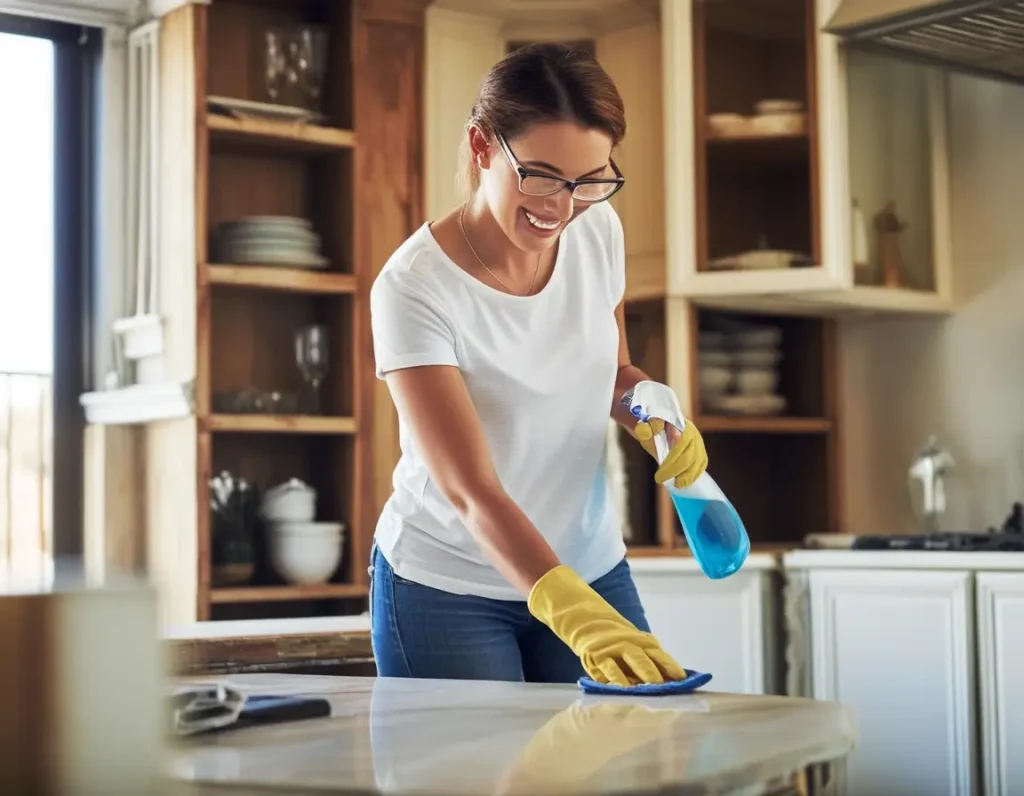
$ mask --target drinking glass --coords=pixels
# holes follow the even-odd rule
[[[297,330],[295,339],[297,364],[307,384],[311,387],[310,414],[322,414],[321,404],[320,387],[327,374],[329,349],[328,350],[327,328],[322,325],[310,325]]]
[[[282,32],[277,30],[268,30],[265,35],[264,73],[265,87],[268,97],[274,101],[278,100],[280,93],[280,86],[285,66],[285,52]]]

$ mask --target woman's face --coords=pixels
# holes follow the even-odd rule
[[[591,204],[574,200],[567,188],[546,196],[529,195],[520,191],[519,176],[499,141],[493,135],[489,140],[476,127],[470,129],[470,144],[480,170],[480,185],[493,216],[513,244],[524,251],[540,252],[552,246],[565,226]],[[611,177],[613,173],[609,165],[612,147],[612,139],[603,131],[585,128],[573,122],[535,123],[522,134],[506,142],[513,156],[523,168],[529,171],[569,179]]]

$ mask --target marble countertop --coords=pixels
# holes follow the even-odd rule
[[[783,566],[788,569],[841,568],[846,569],[918,569],[951,570],[1024,571],[1024,552],[987,552],[931,551],[908,550],[904,551],[848,550],[796,550],[783,555]]]
[[[469,681],[463,682],[264,674],[235,676],[221,679],[249,693],[321,695],[330,701],[331,718],[239,730],[184,740],[171,751],[170,770],[175,780],[195,786],[219,786],[277,792],[305,791],[352,794],[413,793],[482,794],[584,793],[589,794],[727,791],[788,776],[809,765],[844,759],[854,747],[857,727],[851,710],[836,703],[772,696],[752,696],[707,692],[675,697],[585,697],[575,686]]]
[[[332,633],[369,633],[370,623],[368,614],[348,616],[221,621],[208,621],[177,625],[168,625],[163,628],[162,637],[169,641],[209,639],[225,639],[287,635],[308,635]]]
[[[631,557],[627,555],[630,567],[633,571],[646,573],[657,572],[670,572],[691,573],[703,576],[700,566],[694,558],[689,555],[680,554],[648,557],[637,556]],[[779,558],[775,553],[751,552],[739,572],[772,570],[779,568]]]

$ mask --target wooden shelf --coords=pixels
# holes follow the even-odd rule
[[[357,280],[355,275],[282,267],[218,264],[208,264],[207,269],[207,280],[210,284],[235,286],[257,289],[313,294],[336,295],[355,294],[357,287]]]
[[[827,418],[807,417],[705,415],[694,419],[695,426],[702,432],[785,434],[822,434],[830,432],[833,427],[832,421]]]
[[[213,141],[230,141],[274,147],[292,151],[321,153],[355,148],[355,135],[352,131],[303,123],[258,119],[241,119],[219,114],[210,113],[207,117],[207,125]]]
[[[283,602],[307,600],[357,598],[367,596],[369,587],[349,584],[308,585],[258,586],[234,588],[213,588],[210,593],[212,603],[219,604],[238,603]]]
[[[734,143],[738,144],[751,143],[775,143],[797,141],[807,141],[810,137],[806,130],[792,132],[780,133],[760,133],[756,132],[739,134],[725,134],[709,131],[706,136],[706,141],[710,144],[725,144]]]
[[[356,419],[349,417],[313,416],[298,415],[292,416],[279,415],[212,414],[203,424],[206,430],[213,432],[246,433],[276,433],[338,435],[354,435],[357,431]]]

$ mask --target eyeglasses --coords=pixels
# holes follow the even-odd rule
[[[615,174],[614,178],[584,178],[573,181],[543,172],[527,169],[521,165],[502,135],[495,135],[512,167],[518,174],[520,191],[525,194],[535,196],[546,196],[555,194],[566,189],[570,190],[574,200],[591,203],[607,200],[624,186],[625,180],[614,161],[610,159],[609,163]]]

